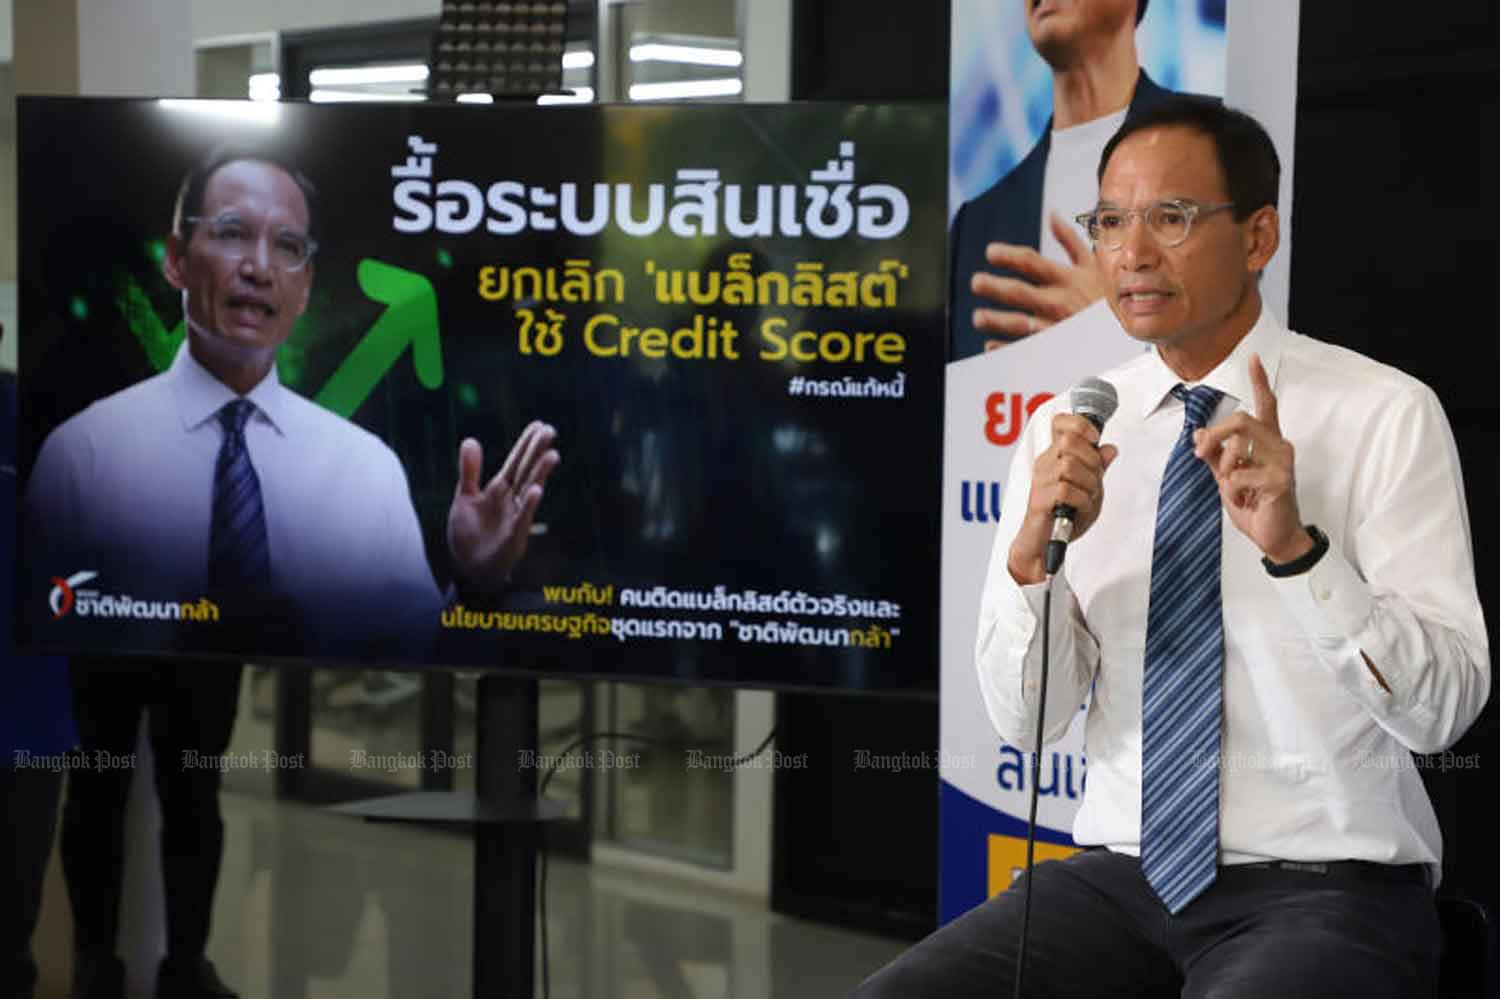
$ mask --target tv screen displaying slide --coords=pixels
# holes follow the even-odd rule
[[[21,97],[18,127],[22,527],[16,610],[25,645],[37,649],[533,671],[760,686],[935,691],[944,328],[945,117],[941,105],[615,106],[318,105]]]

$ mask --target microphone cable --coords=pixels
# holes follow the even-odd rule
[[[1026,848],[1026,861],[1023,912],[1014,983],[1014,999],[1021,999],[1030,923],[1035,841],[1049,671],[1050,622],[1054,579],[1061,570],[1076,511],[1060,505],[1054,508],[1053,536],[1046,549],[1044,603],[1042,618],[1042,651],[1034,753],[1032,761]],[[1118,392],[1112,384],[1102,379],[1090,377],[1075,385],[1068,394],[1072,412],[1086,418],[1101,435],[1108,420],[1118,408]]]
[[[1035,743],[1032,762],[1026,847],[1025,885],[1023,893],[1023,912],[1015,973],[1013,999],[1022,999],[1024,974],[1027,951],[1032,898],[1032,877],[1039,793],[1039,788],[1049,670],[1050,622],[1054,573],[1049,572],[1046,577],[1042,623],[1042,652]]]
[[[550,999],[550,968],[547,923],[547,850],[546,833],[544,828],[537,837],[538,861],[538,913],[541,956],[542,999]],[[562,763],[572,751],[601,740],[614,739],[629,741],[644,745],[665,747],[671,745],[667,740],[628,732],[603,731],[580,735],[556,754],[557,762],[544,769],[538,788],[538,800],[544,798],[546,790]],[[735,757],[730,760],[732,769],[738,769],[761,755],[775,738],[779,727],[773,726],[755,750],[743,756]]]

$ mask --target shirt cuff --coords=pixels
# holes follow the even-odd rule
[[[1336,664],[1346,684],[1356,685],[1367,693],[1388,694],[1365,663],[1359,637],[1368,627],[1375,602],[1371,590],[1339,548],[1332,544],[1320,560],[1306,572],[1283,578],[1267,577],[1285,606],[1325,661]]]
[[[1019,598],[1018,609],[1024,609],[1022,613],[1013,614],[1011,637],[1016,647],[1026,650],[1035,638],[1043,616],[1045,597],[1048,584],[1046,581],[1030,584],[1020,584],[1012,581],[1015,595]]]
[[[1025,664],[1028,651],[1037,631],[1040,621],[1044,583],[1021,587],[1002,565],[993,574],[983,600],[981,636],[976,652],[981,674],[987,675],[990,682],[999,681],[998,689],[1005,691],[1006,700],[1013,696],[1020,698],[1015,704],[1024,703]]]

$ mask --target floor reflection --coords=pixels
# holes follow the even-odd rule
[[[473,862],[466,838],[439,831],[370,823],[249,793],[225,793],[226,852],[210,950],[221,970],[246,998],[305,999],[468,999]],[[863,976],[898,953],[903,944],[775,916],[760,902],[625,869],[586,864],[554,857],[549,860],[548,923],[552,999],[772,999],[796,999],[846,994]]]

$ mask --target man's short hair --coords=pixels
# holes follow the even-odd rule
[[[1224,105],[1216,99],[1185,95],[1178,95],[1129,119],[1108,141],[1102,153],[1097,176],[1101,184],[1108,163],[1117,146],[1131,135],[1156,128],[1185,127],[1207,136],[1213,140],[1236,220],[1243,220],[1264,205],[1277,205],[1280,171],[1280,163],[1272,140],[1261,124],[1248,114]]]
[[[224,144],[214,148],[185,175],[179,187],[173,210],[172,232],[184,241],[191,238],[193,230],[191,219],[201,215],[206,188],[213,175],[221,168],[235,162],[248,161],[265,163],[282,170],[296,183],[303,195],[307,206],[309,235],[315,242],[321,239],[317,207],[317,189],[310,179],[282,156],[266,149],[246,144]]]
[[[1140,24],[1146,12],[1150,0],[1138,0],[1136,20],[1137,25]]]

